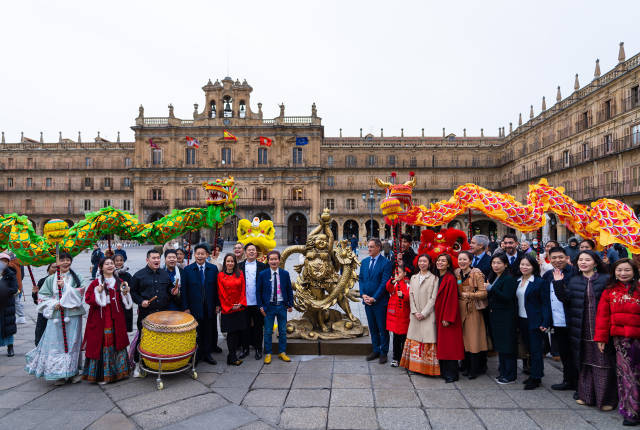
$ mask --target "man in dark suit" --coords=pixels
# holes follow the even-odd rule
[[[512,275],[516,278],[521,276],[520,268],[519,268],[521,259],[523,258],[523,253],[520,252],[518,248],[518,242],[517,238],[515,234],[508,233],[503,236],[502,245],[506,255],[509,262],[509,268]]]
[[[414,261],[416,254],[412,248],[412,238],[410,234],[405,233],[401,235],[400,246],[400,251],[397,256],[402,258],[402,262],[405,270],[409,269],[409,273],[407,276],[409,277],[416,273],[414,265]]]
[[[279,268],[280,260],[280,252],[273,250],[267,254],[267,258],[269,266],[269,270],[264,270],[257,275],[257,304],[261,313],[265,318],[264,325],[264,363],[268,365],[271,361],[273,326],[275,317],[277,318],[278,326],[278,334],[279,358],[287,363],[291,360],[286,354],[287,335],[286,330],[287,312],[293,312],[293,292],[289,274],[286,270]]]
[[[181,287],[182,304],[184,311],[192,314],[198,323],[197,332],[197,340],[198,346],[197,359],[202,359],[211,364],[217,364],[212,355],[213,352],[219,353],[223,351],[217,345],[218,332],[217,327],[217,313],[219,309],[219,301],[217,287],[218,270],[216,266],[205,261],[209,255],[208,244],[200,243],[194,247],[195,262],[184,268],[184,276]]]
[[[369,256],[362,261],[359,278],[359,289],[365,308],[373,349],[372,353],[366,357],[367,362],[378,358],[381,364],[386,363],[389,346],[389,334],[386,328],[386,315],[389,296],[386,290],[386,284],[391,276],[392,270],[392,263],[380,254],[381,248],[381,241],[377,238],[371,238],[368,243]]]
[[[257,275],[268,268],[267,264],[257,261],[257,249],[254,244],[248,243],[244,248],[244,252],[246,259],[237,265],[243,273],[245,279],[247,307],[246,311],[247,319],[247,328],[244,332],[242,338],[243,352],[237,357],[241,359],[249,355],[249,345],[253,346],[255,350],[255,359],[258,360],[262,358],[263,332],[264,318],[259,309],[257,302]]]
[[[470,250],[473,254],[472,267],[477,268],[483,273],[487,280],[491,271],[491,258],[486,251],[489,244],[489,238],[485,235],[478,234],[473,236],[470,242]]]

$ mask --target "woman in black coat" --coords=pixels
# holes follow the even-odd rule
[[[566,319],[574,362],[579,372],[578,382],[577,403],[583,405],[595,405],[604,411],[612,410],[618,403],[616,374],[615,351],[611,345],[607,345],[604,353],[600,352],[593,338],[595,329],[595,319],[597,307],[601,296],[608,282],[609,277],[599,256],[590,250],[583,250],[577,256],[576,263],[579,273],[571,277],[566,288],[558,298],[564,303],[567,314]]]
[[[17,331],[15,312],[15,295],[18,291],[18,287],[15,272],[8,265],[10,259],[9,255],[4,252],[0,254],[0,346],[7,346],[7,355],[11,358],[14,354],[14,350],[13,345],[14,341],[13,336]]]
[[[499,353],[499,375],[495,380],[500,384],[513,384],[517,377],[516,361],[517,357],[517,342],[516,319],[517,313],[516,294],[517,284],[509,270],[508,260],[504,253],[492,256],[491,262],[492,272],[489,277],[490,282],[485,284],[488,291],[488,297],[490,321],[494,349]]]

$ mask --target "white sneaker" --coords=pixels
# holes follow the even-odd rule
[[[82,375],[79,374],[74,376],[70,379],[70,381],[73,385],[74,384],[80,383],[82,379]]]
[[[399,367],[399,364],[397,360],[392,360],[390,366],[393,367]]]
[[[26,324],[27,322],[25,317],[17,317],[16,320],[16,324]]]
[[[133,376],[133,378],[142,378],[142,376],[140,372],[140,368],[139,363],[137,363],[134,369]]]

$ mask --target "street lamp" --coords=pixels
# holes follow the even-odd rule
[[[367,239],[373,238],[373,211],[374,205],[376,201],[375,192],[372,187],[369,191],[369,197],[367,198],[367,192],[362,193],[363,202],[367,202],[369,206],[370,212],[370,235]],[[382,192],[378,191],[377,196],[377,200],[380,200]]]

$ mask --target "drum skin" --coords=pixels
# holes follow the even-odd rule
[[[162,371],[170,371],[179,369],[189,364],[190,356],[179,359],[171,358],[192,353],[196,347],[196,328],[198,324],[191,314],[177,311],[162,311],[151,314],[144,319],[140,346],[141,352],[149,356],[162,358]],[[158,370],[158,360],[143,358],[144,363],[149,369]]]

